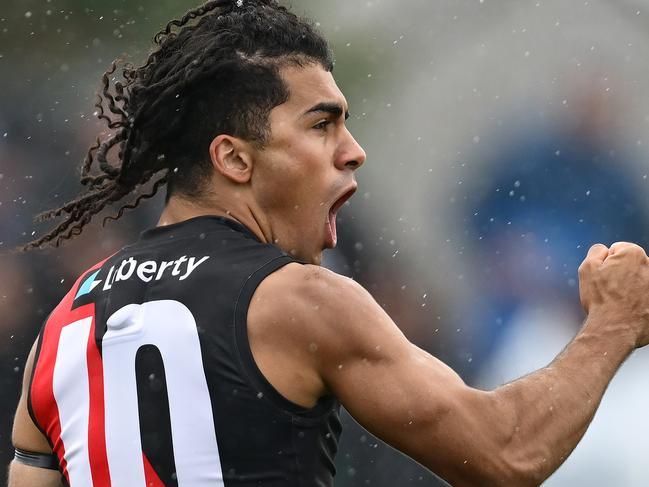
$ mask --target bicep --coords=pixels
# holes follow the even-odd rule
[[[462,402],[462,397],[469,394],[470,390],[454,371],[440,361],[409,343],[397,343],[380,346],[382,350],[362,356],[355,355],[341,360],[337,366],[326,374],[326,381],[331,390],[355,419],[371,432],[396,448],[419,461],[432,470],[439,470],[440,449],[446,448],[450,441],[456,441],[460,436],[458,429],[466,407]],[[443,463],[454,460],[450,458]]]
[[[489,447],[494,444],[489,435],[489,422],[494,421],[491,394],[468,387],[452,369],[434,357],[410,343],[376,302],[361,290],[356,297],[348,293],[348,305],[337,311],[337,319],[330,342],[334,344],[321,361],[321,370],[327,386],[358,422],[380,438],[442,476],[457,481],[474,477],[474,468],[488,464]]]
[[[492,466],[498,443],[492,425],[498,424],[494,394],[471,389],[446,365],[409,342],[390,318],[363,287],[351,280],[319,268],[287,266],[284,272],[278,272],[271,287],[276,293],[269,293],[260,309],[266,310],[266,319],[282,353],[292,354],[301,369],[318,378],[315,382],[323,385],[323,392],[335,395],[355,418],[372,433],[457,485],[488,485],[483,481],[485,469]]]

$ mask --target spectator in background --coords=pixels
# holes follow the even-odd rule
[[[641,185],[649,184],[645,175],[635,175],[635,154],[625,148],[615,133],[615,120],[621,106],[603,89],[590,89],[574,98],[571,123],[536,126],[511,137],[493,163],[487,163],[474,191],[468,193],[467,234],[474,247],[478,282],[471,321],[479,326],[474,343],[474,381],[480,387],[491,388],[530,372],[551,361],[576,334],[584,317],[579,305],[577,267],[590,245],[595,242],[634,241],[645,247],[649,244],[648,203]],[[645,457],[649,446],[649,426],[624,425],[624,418],[638,418],[636,410],[649,411],[649,389],[608,394],[588,433],[564,466],[543,485],[555,487],[623,485],[629,487],[645,485],[649,472]],[[646,373],[649,362],[649,351],[641,350],[632,358],[612,384],[613,389],[637,389],[640,382],[633,376]],[[638,431],[634,438],[619,432]]]

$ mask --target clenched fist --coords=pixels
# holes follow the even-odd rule
[[[598,325],[624,333],[632,333],[638,348],[649,344],[649,259],[642,247],[631,243],[619,242],[608,248],[600,243],[591,247],[585,259],[579,268],[579,286],[581,303],[589,317],[597,317]]]

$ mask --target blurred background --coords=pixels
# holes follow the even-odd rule
[[[326,265],[363,283],[412,340],[453,367],[472,385],[490,389],[547,364],[572,339],[584,317],[578,303],[577,268],[591,243],[630,240],[649,248],[649,60],[649,1],[473,0],[292,0],[293,9],[314,19],[330,40],[336,56],[335,75],[351,106],[350,129],[368,152],[368,163],[359,173],[360,191],[339,217],[340,247],[326,256]],[[11,250],[48,230],[31,220],[37,213],[60,205],[79,192],[79,167],[89,145],[104,128],[93,118],[95,94],[102,72],[118,56],[137,63],[147,58],[151,38],[170,18],[177,18],[196,3],[189,0],[3,0],[0,4],[0,408],[0,478],[11,456],[10,430],[27,353],[44,319],[82,271],[135,238],[142,229],[155,225],[164,200],[160,196],[103,229],[96,223],[63,248],[15,255]],[[631,357],[613,382],[585,439],[563,466],[544,486],[646,486],[649,482],[649,420],[648,350]],[[437,486],[446,484],[364,431],[347,415],[338,460],[337,486]]]

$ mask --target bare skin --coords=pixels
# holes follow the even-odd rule
[[[365,154],[344,125],[347,104],[330,74],[315,65],[302,68],[286,68],[281,72],[292,93],[289,101],[271,111],[271,139],[263,150],[227,134],[216,137],[210,148],[214,170],[210,196],[201,202],[172,197],[161,217],[160,226],[207,214],[227,216],[248,226],[263,242],[274,242],[309,265],[290,264],[265,279],[255,293],[248,314],[249,337],[256,362],[271,384],[287,399],[309,408],[325,395],[334,394],[362,425],[457,486],[537,486],[563,462],[584,434],[608,384],[623,361],[635,349],[649,343],[649,259],[641,247],[627,243],[593,246],[579,269],[581,300],[588,317],[578,337],[547,367],[488,393],[470,388],[449,367],[407,341],[391,319],[360,284],[319,267],[322,249],[336,245],[329,212],[355,189],[354,172],[365,161]],[[21,398],[14,431],[14,444],[30,450],[43,451],[44,438],[31,422]],[[10,487],[27,486],[22,476],[26,467],[13,465]],[[45,474],[31,485],[48,485]],[[309,111],[318,105],[328,110]]]
[[[29,354],[24,372],[21,397],[17,409],[12,432],[12,441],[15,447],[28,451],[51,455],[52,451],[49,444],[38,428],[34,424],[27,410],[27,389],[29,385],[35,352],[35,343]],[[59,487],[63,486],[61,474],[57,471],[27,466],[14,461],[10,464],[8,486],[13,487],[29,487],[33,486],[52,487]]]

